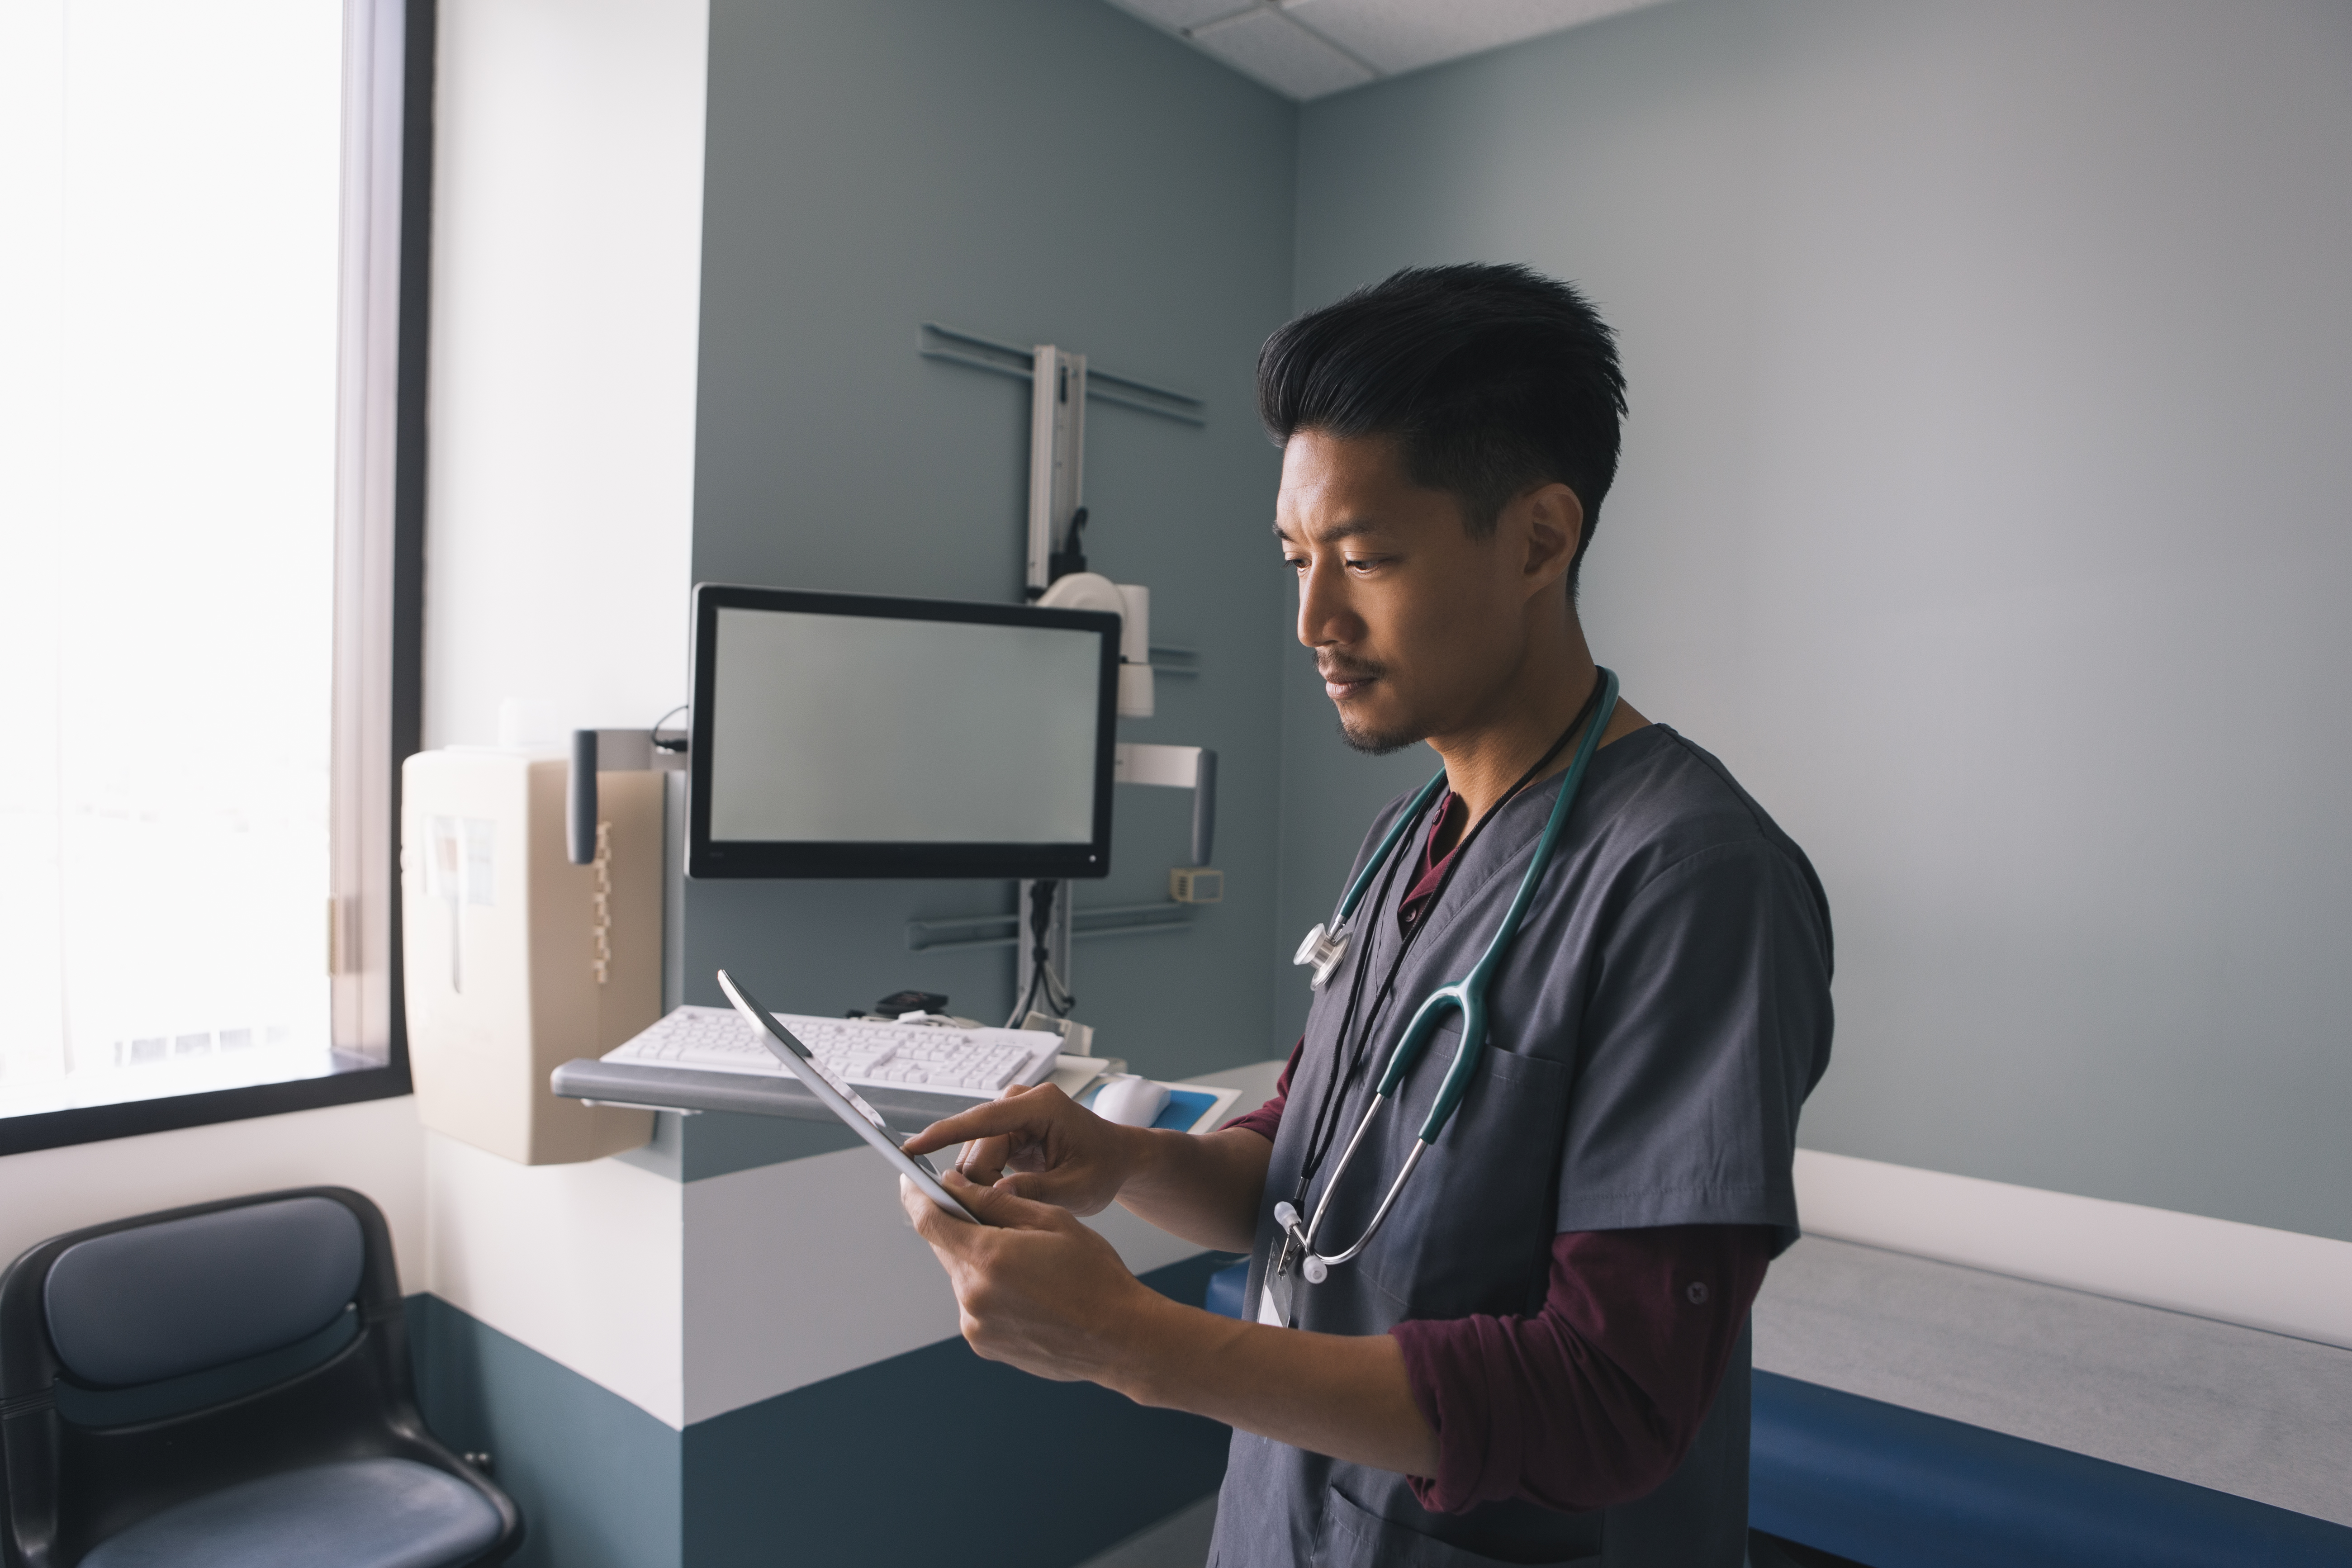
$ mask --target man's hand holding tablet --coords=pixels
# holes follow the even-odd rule
[[[999,1099],[939,1121],[907,1141],[906,1150],[916,1157],[959,1143],[966,1144],[956,1171],[977,1184],[1084,1215],[1098,1213],[1113,1203],[1145,1156],[1139,1141],[1124,1135],[1129,1131],[1094,1114],[1051,1083],[1010,1089]]]
[[[909,1181],[901,1183],[901,1204],[915,1229],[931,1247],[949,1276],[959,1303],[961,1334],[979,1354],[1056,1381],[1085,1379],[1118,1387],[1119,1368],[1132,1361],[1131,1334],[1163,1308],[1181,1310],[1134,1277],[1110,1243],[1063,1208],[972,1183],[954,1170],[942,1178],[946,1190],[981,1223],[967,1223],[943,1212]]]
[[[1108,1241],[1073,1216],[1098,1213],[1115,1201],[1161,1228],[1210,1247],[1239,1251],[1250,1244],[1245,1229],[1270,1145],[1254,1132],[1202,1134],[1118,1125],[1098,1117],[1051,1084],[1019,1089],[931,1125],[904,1145],[915,1156],[962,1142],[960,1166],[942,1178],[945,1189],[989,1228],[957,1222],[902,1187],[902,1205],[950,1276],[959,1301],[963,1336],[980,1354],[1055,1380],[1093,1380],[1146,1404],[1171,1404],[1170,1392],[1207,1345],[1245,1327],[1172,1301],[1136,1279]]]

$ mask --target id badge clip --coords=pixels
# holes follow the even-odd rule
[[[1295,1326],[1296,1272],[1293,1265],[1296,1252],[1286,1239],[1262,1283],[1256,1321],[1268,1326],[1287,1328]]]
[[[1302,1274],[1307,1283],[1319,1283],[1328,1273],[1307,1244],[1300,1215],[1294,1205],[1284,1201],[1276,1205],[1275,1217],[1283,1233],[1283,1241],[1262,1285],[1258,1321],[1278,1327],[1294,1327],[1297,1320],[1297,1293]]]

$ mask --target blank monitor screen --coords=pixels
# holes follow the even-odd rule
[[[1111,740],[1116,697],[1118,616],[1082,612],[703,584],[697,589],[689,874],[709,877],[1098,877],[1108,872]]]

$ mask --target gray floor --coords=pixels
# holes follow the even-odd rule
[[[1772,1265],[1755,1312],[1757,1367],[2015,1435],[2352,1526],[2352,1352],[1822,1237],[1804,1239]]]
[[[1214,1524],[1216,1499],[1213,1494],[1081,1564],[1079,1568],[1205,1568]]]
[[[1204,1568],[1215,1520],[1215,1498],[1211,1496],[1082,1564],[1078,1568]],[[1750,1568],[1800,1568],[1794,1560],[1772,1549],[1767,1538],[1751,1538]]]

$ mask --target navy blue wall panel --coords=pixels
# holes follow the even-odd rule
[[[620,1396],[435,1297],[415,1294],[406,1300],[420,1404],[435,1435],[456,1449],[493,1455],[496,1481],[514,1498],[526,1521],[526,1542],[510,1568],[681,1568],[681,1434]]]
[[[1216,1489],[1223,1475],[1230,1429],[1198,1417],[1143,1408],[1094,1384],[1054,1383],[979,1359],[961,1340],[942,1342],[677,1431],[607,1390],[437,1299],[419,1294],[407,1300],[421,1405],[434,1432],[455,1448],[493,1454],[497,1479],[523,1509],[529,1534],[515,1568],[732,1568],[775,1564],[928,1568],[945,1560],[965,1568],[1066,1568]],[[1145,1281],[1174,1299],[1198,1304],[1221,1258],[1211,1255],[1144,1275]]]
[[[764,1568],[787,1560],[797,1568],[1050,1568],[1076,1563],[1215,1489],[1223,1474],[1231,1429],[1198,1417],[1140,1407],[1092,1384],[1048,1382],[981,1359],[960,1340],[943,1342],[694,1426],[686,1432],[686,1560],[696,1568]],[[1153,1272],[1144,1280],[1177,1300],[1198,1304],[1219,1258],[1207,1257]]]

